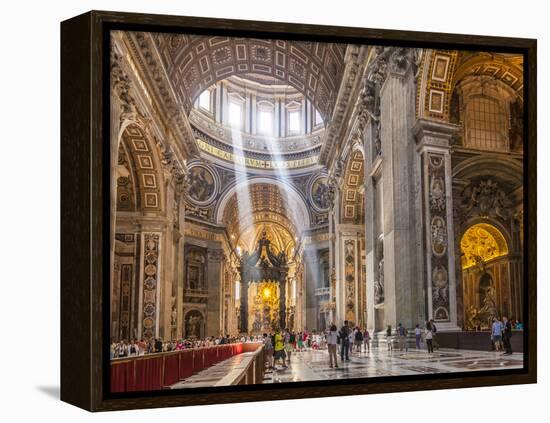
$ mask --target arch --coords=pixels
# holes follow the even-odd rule
[[[500,81],[512,91],[519,101],[523,104],[523,59],[521,55],[475,52],[463,52],[448,50],[429,49],[423,52],[419,73],[419,82],[416,97],[416,116],[450,121],[451,101],[456,87],[461,81],[470,76],[484,76]]]
[[[143,211],[162,212],[164,209],[164,179],[156,145],[152,143],[141,126],[135,122],[129,122],[124,126],[120,136],[120,141],[119,145],[123,147],[133,173],[136,198],[136,211]],[[117,151],[117,162],[118,164],[120,156]]]
[[[495,222],[479,221],[470,225],[463,235],[460,242],[460,248],[462,255],[462,282],[463,310],[465,321],[465,328],[470,329],[475,329],[479,327],[483,329],[490,328],[492,317],[500,315],[508,315],[520,311],[513,307],[512,287],[514,283],[511,278],[510,266],[509,241]]]
[[[470,180],[491,175],[490,176],[501,181],[505,182],[514,188],[518,187],[523,185],[523,166],[521,162],[505,156],[484,155],[475,156],[467,159],[454,166],[452,172],[452,176],[453,180]]]
[[[468,228],[461,237],[460,245],[462,256],[462,268],[466,269],[477,265],[481,265],[496,258],[508,255],[509,249],[507,241],[499,229],[494,225],[487,223],[476,223]]]
[[[222,193],[220,197],[214,213],[216,222],[223,223],[223,217],[228,203],[231,198],[238,193],[256,184],[268,184],[283,189],[284,193],[292,207],[288,212],[292,213],[292,217],[286,216],[297,228],[306,228],[310,226],[311,218],[310,212],[306,201],[298,190],[289,182],[282,182],[281,179],[266,177],[254,177],[246,179],[244,178],[238,180],[229,187],[226,191]]]
[[[364,178],[364,157],[362,149],[358,148],[352,148],[348,156],[344,176],[344,182],[342,187],[341,206],[340,216],[342,216],[342,221],[347,223],[364,224],[364,218],[363,190]]]

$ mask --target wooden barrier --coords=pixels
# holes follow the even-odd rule
[[[140,356],[111,360],[110,379],[111,393],[160,390],[168,387],[199,372],[233,356],[245,352],[256,351],[261,344],[253,343],[237,343],[163,353],[157,353]]]

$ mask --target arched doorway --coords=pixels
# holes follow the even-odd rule
[[[463,309],[466,329],[487,329],[494,316],[511,315],[510,265],[508,244],[502,232],[495,225],[483,222],[471,225],[463,234],[460,245],[461,251],[463,287]]]

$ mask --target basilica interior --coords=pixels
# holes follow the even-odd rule
[[[511,54],[198,35],[113,31],[111,42],[111,337],[114,341],[137,338],[185,339],[271,332],[280,327],[295,331],[322,331],[333,323],[339,326],[346,320],[375,334],[402,323],[407,329],[433,318],[440,332],[463,332],[488,328],[494,315],[523,319],[523,58]]]

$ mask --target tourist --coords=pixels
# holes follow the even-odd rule
[[[344,324],[340,330],[339,334],[340,346],[340,352],[341,360],[344,361],[349,361],[349,331],[348,322],[349,321],[345,320]]]
[[[422,333],[418,323],[417,325],[416,323],[415,329],[415,333],[416,349],[421,349],[421,341]]]
[[[352,326],[350,330],[349,340],[350,348],[350,354],[352,353],[356,350],[355,345],[356,345],[355,342],[356,327],[354,327]]]
[[[110,346],[110,359],[112,359],[116,357],[116,355],[117,343],[113,342],[112,342]]]
[[[503,326],[498,317],[494,317],[493,319],[491,335],[495,350],[498,351],[502,350],[502,336]]]
[[[266,333],[263,334],[263,339],[266,362],[268,368],[271,369],[273,368],[273,358],[274,352],[272,340],[271,336],[267,336],[269,335]]]
[[[287,368],[285,361],[286,355],[284,349],[284,340],[283,336],[280,331],[280,329],[277,329],[275,333],[274,340],[274,356],[273,354],[274,361],[274,365],[275,367],[275,363],[281,360],[282,364],[282,368]]]
[[[386,335],[387,347],[388,351],[393,351],[393,344],[392,333],[392,329],[391,325],[387,325],[386,331]]]
[[[298,352],[302,352],[303,350],[303,336],[302,332],[299,332],[297,336],[297,348]]]
[[[407,353],[408,351],[408,345],[406,335],[407,337],[407,332],[406,328],[401,324],[403,323],[399,323],[396,332],[397,332],[398,340],[400,351],[403,351],[404,347]]]
[[[436,337],[437,332],[437,328],[433,319],[430,319],[430,321],[432,329],[432,340],[433,348],[438,350],[439,349],[439,345],[437,341],[437,335]]]
[[[330,368],[338,367],[336,349],[337,351],[338,334],[336,325],[332,324],[327,335],[327,343],[329,356],[329,360]]]
[[[307,349],[310,345],[309,346],[310,338],[306,328],[303,333],[302,336],[302,343],[305,350],[307,351]]]
[[[311,345],[313,350],[318,350],[319,346],[319,339],[318,334],[314,332],[312,336],[311,335],[312,342],[311,340]]]
[[[355,341],[356,349],[357,349],[360,354],[362,350],[363,338],[363,334],[359,327],[356,327],[355,334]]]
[[[433,345],[433,326],[430,321],[426,321],[425,335],[425,339],[426,341],[428,354],[432,354],[434,352]]]
[[[293,330],[290,334],[289,339],[289,344],[291,345],[292,349],[292,351],[296,351],[296,335],[294,331]]]
[[[523,325],[519,320],[515,322],[514,328],[517,330],[523,330]]]
[[[132,340],[130,345],[129,348],[129,356],[134,356],[138,355],[138,348],[135,342],[135,340]]]
[[[286,354],[287,358],[287,362],[290,366],[292,349],[291,336],[291,335],[287,328],[285,331],[284,338],[284,350]]]
[[[368,353],[366,352],[370,353],[370,335],[369,331],[365,328],[365,330],[363,334],[363,341],[365,348],[365,352]]]
[[[506,316],[503,316],[503,325],[502,338],[505,350],[504,355],[512,355],[511,339],[510,339],[512,335],[512,327],[511,323],[507,318]]]

